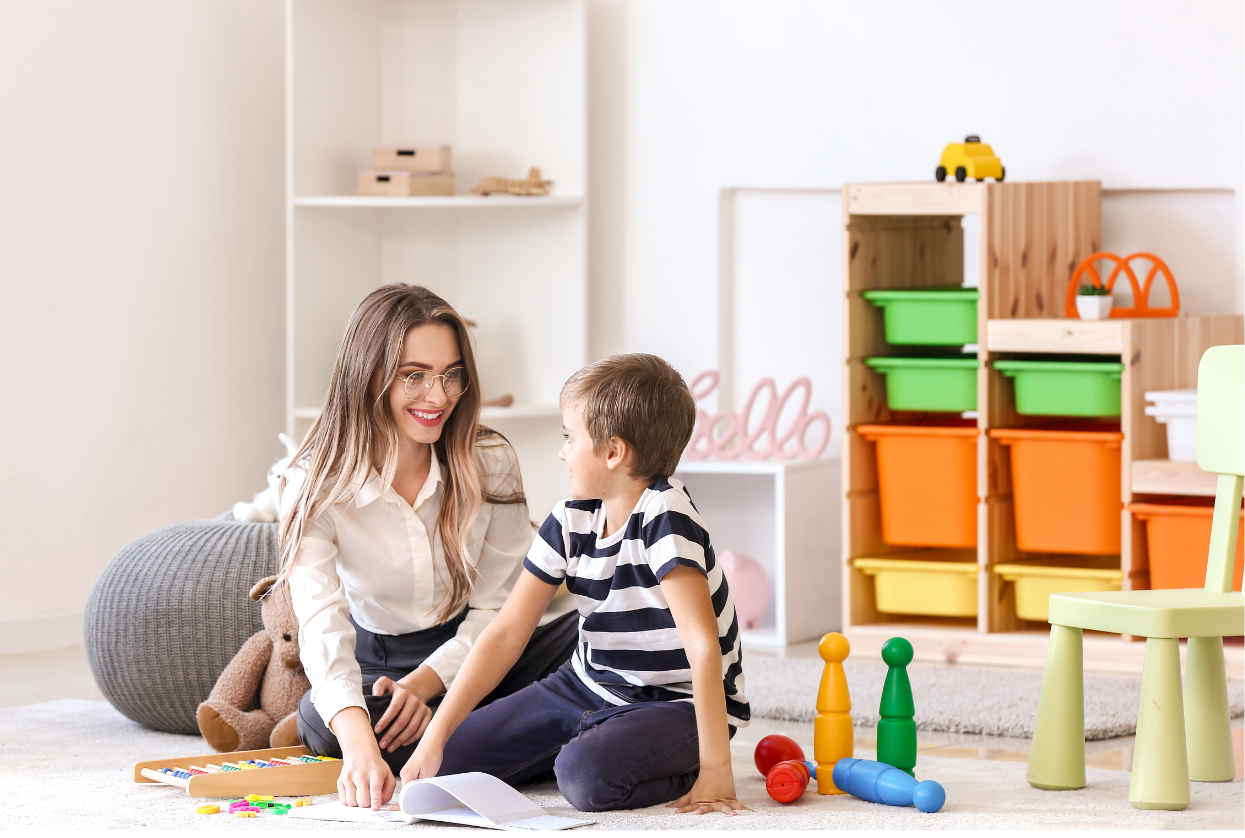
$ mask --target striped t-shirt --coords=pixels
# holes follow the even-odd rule
[[[642,701],[692,700],[691,667],[659,580],[680,564],[706,574],[719,633],[727,711],[731,725],[746,726],[751,714],[744,690],[738,622],[728,586],[714,553],[705,524],[680,480],[661,477],[648,485],[624,527],[604,538],[600,537],[607,515],[601,500],[565,500],[558,503],[535,539],[523,566],[548,584],[559,584],[564,578],[580,612],[579,643],[570,663],[588,688],[615,706]]]

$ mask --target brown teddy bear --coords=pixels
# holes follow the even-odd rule
[[[248,639],[219,677],[208,699],[197,708],[198,728],[209,745],[219,752],[298,745],[296,713],[300,698],[310,687],[299,656],[298,624],[286,584],[274,588],[277,577],[272,575],[258,582],[249,593],[253,601],[262,599],[261,614],[264,628]],[[259,709],[251,709],[258,693]]]

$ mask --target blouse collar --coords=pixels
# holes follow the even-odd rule
[[[442,479],[441,470],[434,446],[430,446],[430,454],[431,458],[428,476],[417,495],[412,508],[417,508],[434,493]],[[370,466],[367,480],[356,494],[354,501],[356,508],[361,508],[382,497],[381,477],[375,468]],[[385,486],[385,500],[391,502],[397,502],[397,495],[391,486]]]

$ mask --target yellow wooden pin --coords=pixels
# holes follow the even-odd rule
[[[826,663],[817,696],[814,736],[814,753],[817,764],[816,774],[819,794],[840,794],[845,793],[834,785],[832,777],[834,766],[840,759],[852,757],[854,752],[854,734],[851,716],[851,700],[843,664],[850,651],[850,645],[845,636],[836,631],[824,635],[819,645],[819,654]]]

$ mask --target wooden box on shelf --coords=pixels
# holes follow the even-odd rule
[[[449,172],[452,168],[452,154],[451,147],[447,145],[416,145],[412,146],[378,146],[372,150],[372,168],[378,170],[398,170],[440,172]]]
[[[357,177],[357,191],[359,195],[378,196],[411,197],[452,196],[455,191],[455,178],[453,173],[398,170],[360,170]]]
[[[1101,188],[1097,182],[850,185],[844,188],[844,424],[842,520],[843,625],[857,651],[874,654],[888,637],[900,634],[912,640],[919,659],[1043,666],[1049,627],[1020,620],[1015,614],[1011,584],[993,572],[993,566],[1030,557],[1016,548],[1008,450],[988,436],[989,429],[1039,424],[1042,418],[1017,415],[1011,381],[991,367],[994,360],[1032,353],[1111,356],[1125,364],[1121,382],[1123,449],[1121,459],[1121,563],[1125,587],[1145,587],[1148,573],[1143,535],[1122,506],[1134,497],[1133,463],[1165,458],[1164,429],[1144,414],[1144,391],[1195,386],[1196,364],[1207,346],[1241,342],[1241,318],[1185,316],[1170,319],[1083,321],[1063,319],[1062,303],[1069,278],[1077,263],[1101,247]],[[905,355],[908,348],[885,342],[882,312],[862,296],[866,290],[958,285],[964,280],[964,234],[961,222],[966,213],[980,218],[977,403],[978,612],[975,620],[902,616],[879,612],[873,601],[871,580],[851,563],[853,559],[910,552],[913,547],[889,545],[882,540],[877,463],[873,445],[856,432],[857,425],[938,419],[939,414],[895,413],[887,405],[884,379],[863,362],[868,356]],[[1086,639],[1086,663],[1093,668],[1140,672],[1141,655],[1112,635]],[[1229,650],[1230,670],[1241,673],[1241,654]]]

